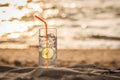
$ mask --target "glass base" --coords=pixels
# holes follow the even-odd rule
[[[47,68],[46,66],[43,66],[39,65],[40,68]],[[53,68],[57,66],[47,66],[49,67],[48,68]]]

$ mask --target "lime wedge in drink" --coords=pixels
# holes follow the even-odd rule
[[[43,49],[42,53],[42,57],[46,59],[47,58],[51,58],[53,55],[53,49],[51,48],[47,48]]]

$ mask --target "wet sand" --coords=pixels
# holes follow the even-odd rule
[[[57,58],[58,58],[57,65],[62,67],[66,67],[75,65],[80,64],[94,64],[102,66],[110,67],[112,68],[116,68],[120,67],[120,58],[119,60],[120,53],[120,49],[58,49]],[[36,46],[31,47],[22,49],[7,49],[9,48],[4,49],[0,49],[0,62],[1,66],[3,64],[17,66],[38,66],[38,47]]]

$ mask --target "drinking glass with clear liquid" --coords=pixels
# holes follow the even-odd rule
[[[57,53],[57,32],[56,28],[48,28],[47,31],[47,35],[46,32],[46,28],[40,28],[39,33],[39,66],[42,67],[48,68],[53,67],[57,66],[56,65]]]

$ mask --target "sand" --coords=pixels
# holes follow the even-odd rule
[[[47,68],[49,69],[44,68],[40,68],[38,64],[38,48],[37,46],[35,47],[36,46],[22,49],[7,49],[9,48],[4,49],[0,49],[0,80],[120,80],[120,61],[119,57],[120,53],[119,49],[112,50],[110,49],[107,50],[103,49],[92,49],[94,50],[88,49],[59,49],[58,52],[57,67],[53,68]]]
[[[57,65],[60,67],[66,67],[75,65],[80,64],[97,64],[95,65],[101,66],[113,68],[119,68],[120,66],[120,60],[119,58],[120,54],[120,50],[118,49],[58,49],[57,58]],[[25,67],[29,66],[34,67],[32,66],[37,67],[38,65],[38,47],[33,46],[33,47],[26,48],[22,49],[10,49],[6,48],[4,49],[0,49],[0,65],[8,65]]]
[[[98,67],[93,65],[78,65],[77,67],[73,66],[75,67],[67,68],[57,67],[53,68],[49,68],[45,69],[47,68],[33,67],[24,67],[20,68],[5,66],[0,66],[0,80],[120,80],[120,70],[118,69],[119,70],[114,70],[103,68]]]

